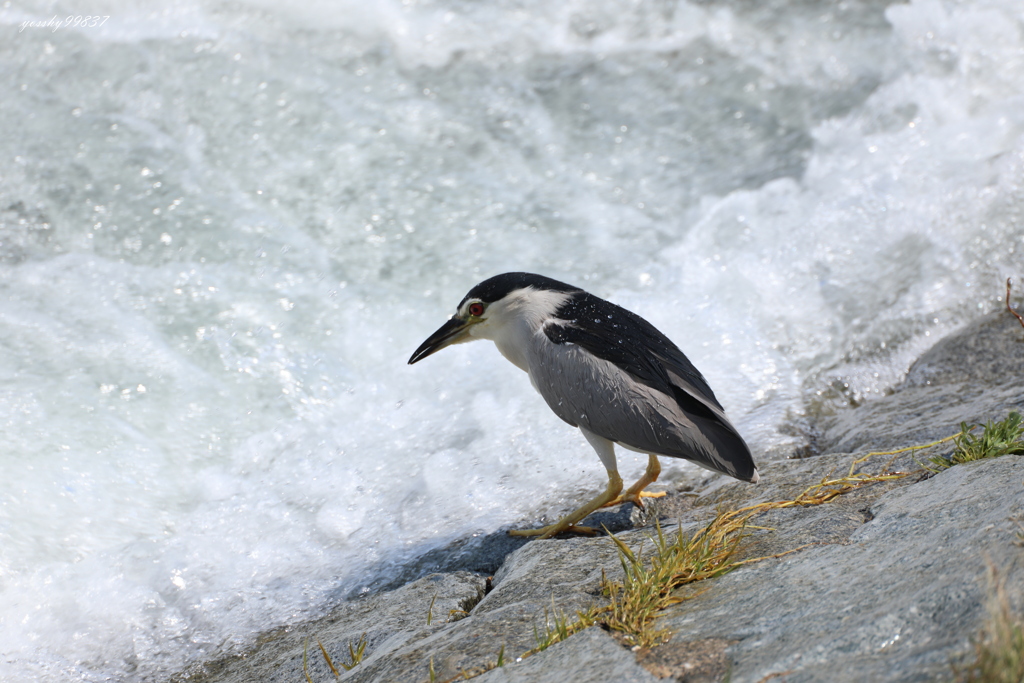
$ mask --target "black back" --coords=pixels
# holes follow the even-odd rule
[[[544,332],[553,343],[570,343],[579,345],[593,355],[612,363],[642,383],[675,398],[689,412],[698,414],[711,413],[709,409],[676,385],[668,374],[670,370],[684,380],[707,401],[722,409],[713,392],[701,374],[677,346],[655,327],[638,315],[589,293],[580,290],[558,310],[558,316],[569,325],[548,324]],[[586,322],[583,326],[572,324],[578,320]]]

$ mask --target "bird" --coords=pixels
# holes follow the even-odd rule
[[[558,417],[582,432],[607,470],[608,482],[604,492],[570,514],[543,528],[510,531],[511,535],[550,538],[564,532],[594,533],[593,529],[579,525],[592,511],[629,501],[643,508],[642,498],[666,495],[643,490],[657,479],[662,469],[657,456],[682,458],[704,468],[755,484],[760,479],[749,447],[728,418],[704,377],[671,340],[639,315],[574,286],[534,273],[510,272],[491,277],[472,287],[459,304],[455,314],[418,347],[407,363],[414,364],[450,345],[482,339],[493,341],[503,357],[528,374],[531,383]],[[642,477],[624,492],[617,466],[615,445],[648,455],[648,465]]]

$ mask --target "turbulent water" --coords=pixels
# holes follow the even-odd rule
[[[569,1],[320,2],[296,11],[268,2],[107,3],[88,8],[103,20],[75,20],[84,6],[10,1],[0,5],[0,675],[4,681],[159,680],[202,657],[248,644],[257,631],[316,613],[328,600],[454,539],[554,514],[603,486],[603,468],[584,439],[552,415],[523,375],[487,344],[457,346],[410,368],[406,359],[477,281],[499,272],[526,269],[575,283],[639,312],[672,337],[703,371],[760,460],[813,450],[814,417],[892,387],[917,353],[965,319],[998,306],[1006,276],[1024,276],[1024,17],[1020,0],[954,2]],[[627,480],[642,467],[634,453],[619,456]]]

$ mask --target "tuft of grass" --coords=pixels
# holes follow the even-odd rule
[[[346,671],[350,671],[356,667],[362,660],[362,653],[366,652],[367,646],[367,634],[362,634],[356,642],[354,648],[351,642],[348,643],[348,664],[342,664],[340,667]],[[327,651],[321,643],[321,650],[327,660],[327,664],[331,666],[331,658],[327,655]],[[339,673],[332,665],[331,669],[336,677]],[[315,642],[319,643],[319,639]]]
[[[526,657],[542,651],[555,644],[561,642],[577,632],[594,625],[600,623],[599,616],[608,607],[593,607],[587,610],[577,611],[574,620],[564,613],[556,609],[552,601],[552,611],[550,615],[545,609],[545,632],[542,637],[534,626],[534,638],[536,646],[521,657]]]
[[[680,586],[723,575],[738,565],[732,558],[742,537],[740,533],[751,515],[732,515],[725,513],[719,515],[707,526],[690,536],[679,530],[674,539],[668,540],[657,522],[656,536],[652,537],[653,550],[645,559],[642,546],[635,553],[613,534],[609,536],[617,548],[624,575],[622,583],[603,579],[603,587],[610,604],[607,612],[600,620],[608,629],[621,633],[628,645],[646,648],[668,639],[668,631],[653,627],[657,614],[668,607],[683,601],[675,592]]]
[[[974,661],[965,668],[953,667],[959,683],[1021,683],[1024,679],[1024,620],[1013,618],[1003,581],[998,578],[995,568],[989,565],[989,576],[991,591],[988,607],[988,619],[979,637],[974,640]]]
[[[948,457],[934,457],[930,459],[935,471],[940,471],[958,464],[1011,454],[1024,454],[1024,427],[1021,414],[1014,410],[1004,420],[997,422],[988,421],[983,427],[980,435],[974,435],[973,430],[980,425],[967,425],[966,421],[961,423],[961,432],[953,437],[955,447],[953,453]]]
[[[362,661],[367,643],[365,633],[363,633],[359,640],[354,646],[351,641],[348,645],[350,660],[348,664],[340,663],[340,666],[347,671],[352,669]],[[322,656],[337,680],[341,675],[320,639],[317,637],[317,643],[320,649]],[[303,672],[307,683],[314,683],[309,673],[308,666],[308,649],[309,639],[305,638],[302,662]]]
[[[429,666],[428,671],[429,679],[429,683],[455,683],[455,681],[472,679],[494,669],[505,666],[505,645],[503,644],[499,650],[496,661],[486,663],[480,666],[462,670],[453,677],[440,681],[437,680],[437,674],[434,667],[433,656],[429,657]]]

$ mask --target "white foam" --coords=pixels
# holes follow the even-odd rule
[[[998,306],[1004,277],[1021,274],[1024,71],[1014,1],[957,6],[925,1],[893,6],[881,17],[864,8],[735,9],[683,3],[663,11],[632,3],[314,4],[297,11],[262,3],[109,4],[109,31],[19,29],[21,22],[56,11],[48,4],[0,7],[0,28],[11,35],[0,61],[15,80],[3,106],[19,127],[0,134],[0,488],[0,677],[4,680],[139,680],[165,677],[194,660],[249,643],[259,630],[312,615],[335,596],[452,539],[559,512],[603,487],[603,469],[584,439],[553,416],[522,374],[486,343],[456,346],[410,368],[405,360],[478,280],[504,270],[534,270],[579,284],[641,313],[677,341],[701,369],[760,457],[785,455],[804,441],[788,433],[808,410],[885,391],[930,342],[972,315]],[[624,478],[638,475],[645,462],[620,453]]]

